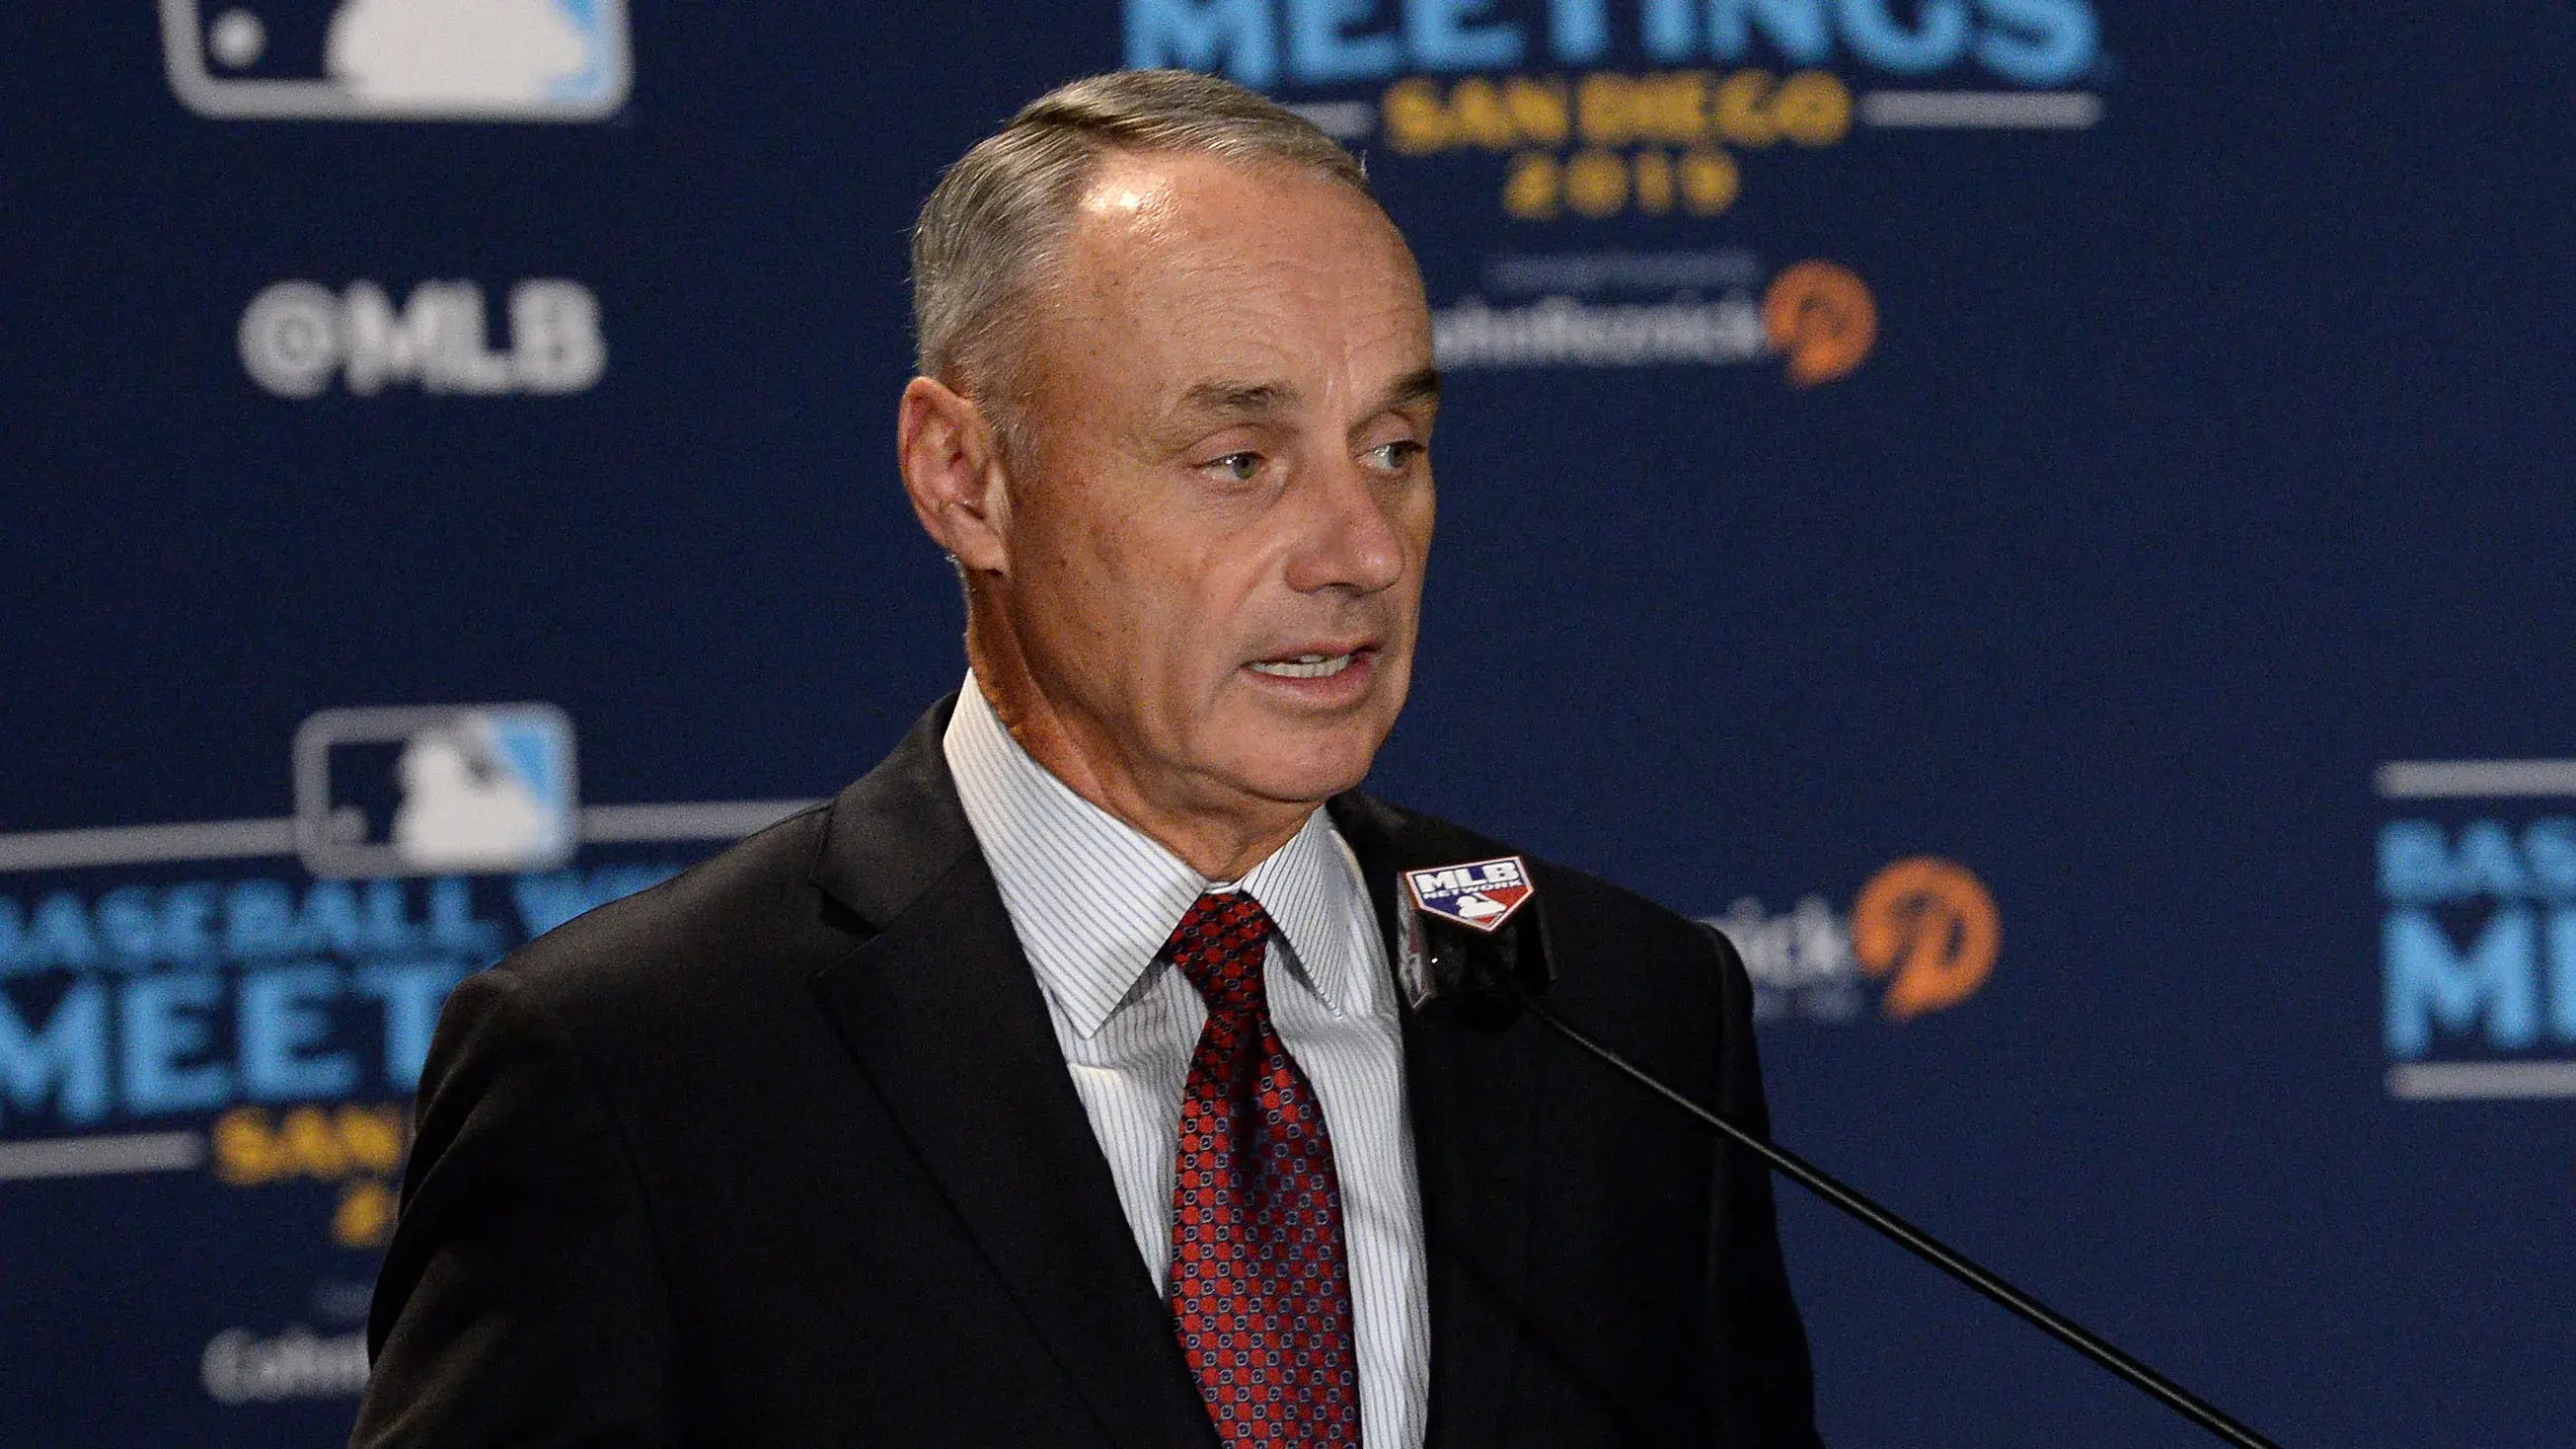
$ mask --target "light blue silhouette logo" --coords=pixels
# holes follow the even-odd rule
[[[604,117],[623,104],[630,86],[628,26],[623,0],[241,0],[161,0],[167,70],[176,94],[200,114],[230,118],[374,120],[579,121]],[[277,38],[317,31],[322,43],[295,49]]]
[[[568,717],[550,705],[522,704],[329,710],[309,718],[297,733],[295,759],[298,851],[317,876],[400,876],[541,870],[563,863],[580,843],[573,733]]]

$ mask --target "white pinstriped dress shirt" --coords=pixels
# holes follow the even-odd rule
[[[1352,1293],[1364,1449],[1420,1449],[1427,1412],[1429,1328],[1423,1237],[1393,978],[1355,860],[1321,808],[1296,836],[1235,883],[1212,884],[1155,841],[1076,794],[1025,752],[999,722],[970,673],[942,743],[961,801],[1048,1004],[1052,1026],[1156,1288],[1168,1291],[1174,1167],[1185,1078],[1207,1014],[1198,993],[1158,953],[1190,905],[1209,888],[1248,890],[1277,925],[1264,967],[1273,1023],[1318,1096],[1333,1149]]]

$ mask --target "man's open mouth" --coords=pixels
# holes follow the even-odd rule
[[[1339,674],[1350,666],[1357,656],[1357,651],[1329,655],[1316,653],[1301,654],[1287,659],[1255,661],[1248,666],[1255,671],[1280,678],[1303,679],[1323,678]]]

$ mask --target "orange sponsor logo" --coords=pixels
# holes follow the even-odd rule
[[[1859,367],[1871,351],[1877,336],[1877,311],[1869,289],[1853,271],[1832,262],[1811,260],[1788,267],[1773,280],[1762,305],[1764,327],[1773,348],[1786,357],[1789,377],[1795,385],[1804,387],[1846,376]]]
[[[1978,877],[1954,862],[1929,856],[1903,859],[1885,868],[1866,884],[1852,909],[1851,928],[1852,953],[1869,976],[1893,978],[1881,1001],[1886,1015],[1900,1021],[1958,1004],[1979,989],[1993,969],[2000,946],[1999,910]]]

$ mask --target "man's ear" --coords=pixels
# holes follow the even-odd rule
[[[899,404],[897,451],[907,493],[923,528],[969,572],[1008,572],[1008,501],[996,432],[977,404],[933,378],[916,376],[906,387]]]

